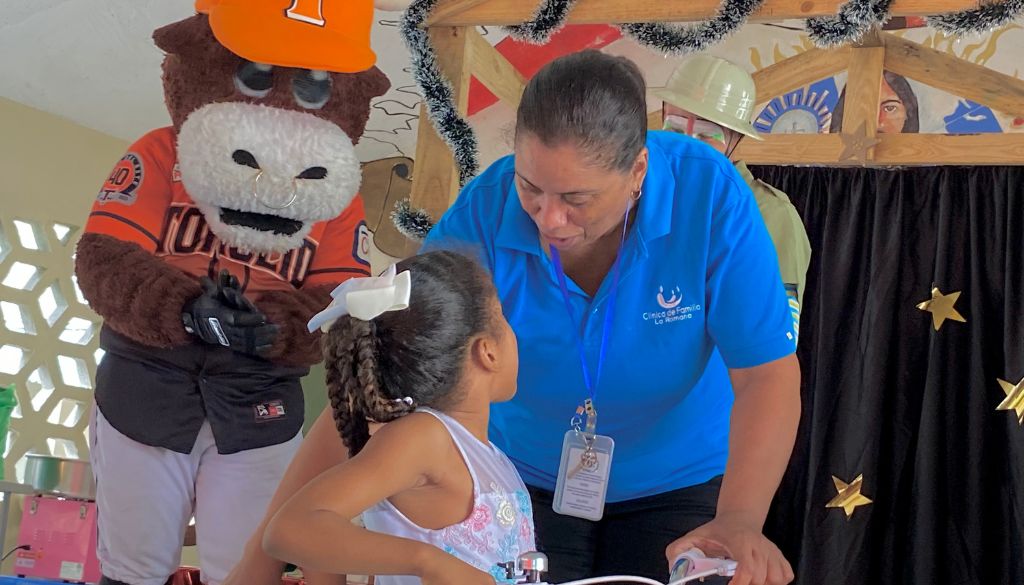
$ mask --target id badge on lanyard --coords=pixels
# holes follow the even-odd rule
[[[565,305],[576,333],[576,339],[584,382],[589,395],[572,417],[569,429],[564,436],[559,468],[553,500],[553,510],[559,514],[597,521],[603,517],[614,449],[614,440],[610,437],[597,434],[596,392],[605,359],[605,353],[613,319],[619,283],[621,259],[629,217],[630,207],[626,208],[620,247],[615,262],[612,288],[608,297],[595,378],[591,380],[582,338],[582,331],[577,324],[569,297],[565,274],[557,249],[551,247],[551,257],[555,267]]]

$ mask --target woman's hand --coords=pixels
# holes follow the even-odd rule
[[[719,557],[737,560],[737,570],[729,585],[785,585],[793,581],[794,575],[791,566],[776,546],[763,535],[759,529],[740,521],[717,517],[715,519],[683,536],[669,545],[666,550],[666,555],[670,564],[682,553],[692,548],[697,548],[710,557]]]
[[[422,585],[450,585],[454,583],[461,585],[496,585],[496,581],[491,575],[472,566],[439,549],[433,549],[437,552],[430,555],[420,572]]]

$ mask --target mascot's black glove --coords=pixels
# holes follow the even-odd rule
[[[242,294],[237,279],[222,270],[218,283],[207,277],[200,278],[203,292],[200,296],[186,304],[181,315],[186,331],[201,338],[206,343],[220,345],[245,354],[261,356],[271,349],[279,329],[276,325],[267,323],[266,317]]]

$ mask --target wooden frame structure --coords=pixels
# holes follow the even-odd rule
[[[929,134],[875,134],[882,72],[887,70],[1010,114],[1024,116],[1024,81],[877,30],[856,45],[831,49],[813,49],[753,73],[761,104],[774,98],[847,69],[849,79],[841,134],[772,134],[764,142],[744,141],[737,155],[752,164],[790,164],[899,166],[937,164],[1024,164],[1024,134],[945,135]],[[497,97],[516,108],[526,81],[510,63],[475,30],[477,25],[513,25],[531,19],[538,0],[440,0],[425,24],[442,71],[452,83],[456,107],[464,116],[467,111],[470,78],[474,77]],[[415,157],[411,203],[438,219],[458,194],[458,175],[451,153],[421,108]],[[568,16],[568,23],[679,22],[706,20],[715,16],[721,0],[663,0],[647,2],[632,0],[578,0]],[[798,19],[836,14],[845,0],[765,0],[751,21]],[[977,8],[983,0],[894,0],[891,7],[892,16],[918,16],[947,13]],[[650,126],[661,127],[660,110],[650,114]]]

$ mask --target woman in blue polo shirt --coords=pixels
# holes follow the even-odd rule
[[[635,574],[666,580],[666,558],[693,546],[740,561],[736,584],[789,583],[793,574],[779,550],[762,535],[762,525],[790,455],[799,417],[799,375],[791,320],[774,249],[749,188],[724,156],[698,141],[674,133],[647,132],[645,81],[632,61],[587,50],[552,61],[528,83],[518,110],[514,154],[497,161],[468,185],[430,233],[425,247],[473,248],[490,270],[520,347],[519,389],[513,401],[492,406],[491,439],[512,458],[532,493],[539,546],[551,558],[551,583],[604,574]],[[569,422],[589,398],[596,413],[594,433],[614,440],[603,511],[599,495],[555,492]],[[586,433],[586,410],[574,421]],[[601,472],[588,478],[599,493]],[[574,454],[566,466],[569,474],[579,458]]]
[[[703,143],[676,133],[646,132],[646,87],[640,70],[626,59],[587,50],[554,60],[530,79],[518,110],[514,155],[499,160],[468,185],[430,233],[426,246],[473,250],[492,273],[507,318],[517,334],[520,356],[518,392],[511,402],[492,406],[490,438],[512,459],[532,493],[538,545],[550,558],[552,584],[596,575],[631,574],[666,580],[668,560],[691,547],[739,561],[734,585],[782,585],[793,580],[791,568],[776,546],[762,535],[763,522],[792,450],[799,416],[799,376],[791,320],[773,245],[749,189],[727,158]],[[313,426],[271,504],[270,515],[306,481],[346,457],[328,413]],[[260,552],[258,531],[229,583],[260,583],[277,565]]]

